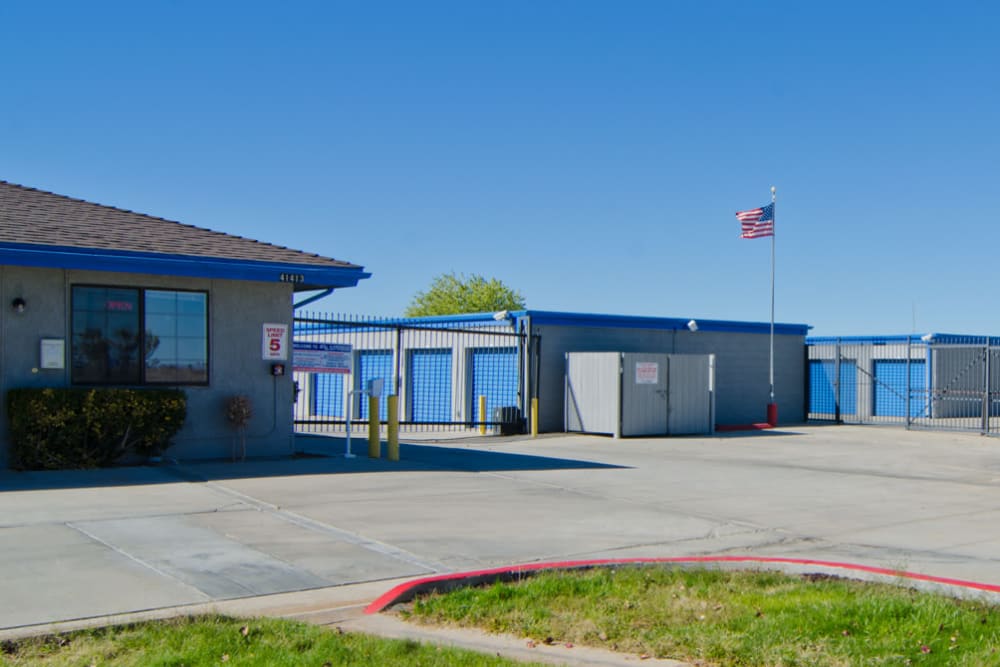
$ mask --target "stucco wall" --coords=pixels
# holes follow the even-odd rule
[[[208,387],[183,387],[188,396],[188,415],[186,424],[165,456],[181,459],[230,457],[234,435],[223,416],[223,403],[228,396],[238,393],[249,395],[255,412],[246,437],[248,456],[286,455],[293,451],[292,426],[292,383],[290,359],[285,377],[272,377],[269,362],[261,360],[262,323],[292,323],[292,287],[287,284],[219,280],[4,266],[0,268],[0,394],[14,387],[70,386],[70,286],[80,284],[199,290],[209,292],[209,352],[210,378]],[[40,338],[65,338],[68,356],[65,370],[40,370]],[[6,402],[0,422],[0,466],[8,466]],[[14,314],[9,306],[16,296],[28,302],[24,314]]]

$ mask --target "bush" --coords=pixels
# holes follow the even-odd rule
[[[24,388],[8,391],[7,400],[12,460],[12,468],[33,470],[101,467],[111,465],[130,451],[145,457],[158,455],[170,445],[173,437],[180,430],[186,416],[186,396],[183,391],[172,389],[62,388]]]

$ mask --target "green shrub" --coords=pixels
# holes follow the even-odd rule
[[[171,389],[65,388],[23,388],[9,391],[7,396],[12,462],[12,467],[20,469],[56,469],[101,467],[111,465],[129,452],[145,457],[158,455],[170,445],[173,437],[180,430],[186,416],[186,396],[183,391]]]

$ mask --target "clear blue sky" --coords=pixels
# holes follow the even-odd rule
[[[521,291],[532,309],[763,321],[769,317],[769,241],[739,239],[735,210],[766,204],[772,184],[777,187],[777,321],[812,324],[817,335],[945,331],[999,334],[1000,174],[1000,6],[992,2],[603,2],[573,1],[413,2],[39,2],[5,2],[0,9],[0,179],[314,252],[364,265],[374,277],[321,302],[323,310],[393,315],[438,274],[451,271],[496,277]]]

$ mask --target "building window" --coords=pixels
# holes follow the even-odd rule
[[[146,341],[145,376],[146,382],[180,384],[203,384],[208,382],[207,331],[207,294],[198,292],[184,292],[157,290],[145,290],[145,333]]]
[[[78,384],[208,384],[208,329],[207,293],[199,292],[112,287],[73,286],[72,294],[72,381]]]

